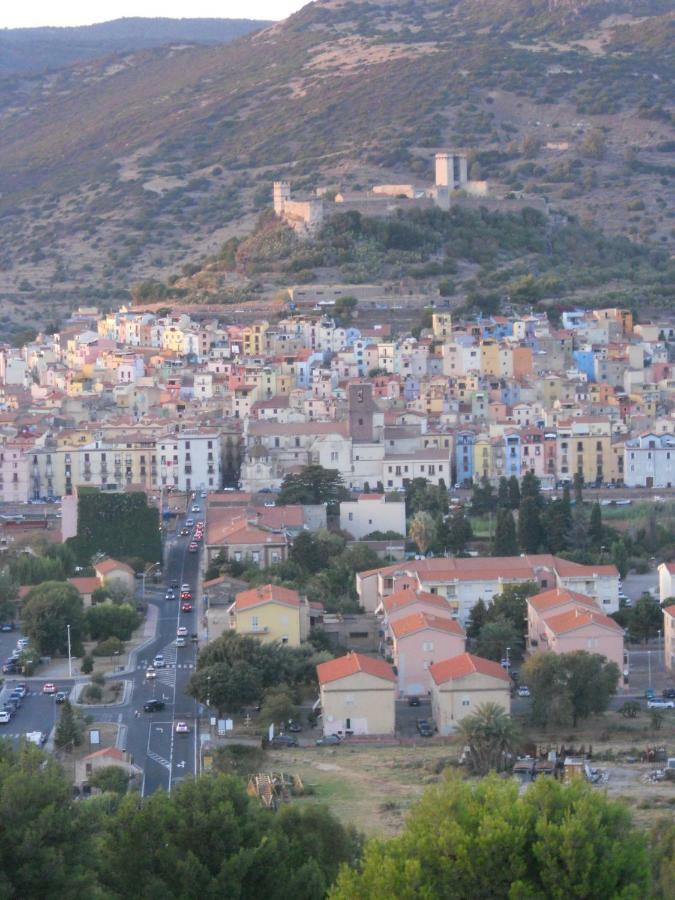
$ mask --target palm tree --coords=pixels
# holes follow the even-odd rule
[[[425,555],[429,547],[433,544],[437,535],[437,525],[432,515],[426,511],[418,511],[412,519],[409,526],[409,537],[417,546],[421,554]]]
[[[462,720],[459,730],[468,748],[468,758],[472,769],[476,774],[484,775],[493,769],[500,771],[505,768],[509,757],[519,741],[519,732],[516,724],[499,704],[488,702],[479,706],[476,711]]]

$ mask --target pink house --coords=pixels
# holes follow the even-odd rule
[[[545,643],[547,639],[547,633],[545,629],[545,622],[548,617],[565,613],[580,606],[591,611],[600,611],[594,600],[583,594],[564,588],[556,588],[542,592],[531,597],[527,600],[528,612],[528,650],[549,649]]]
[[[623,629],[613,620],[599,611],[595,612],[578,605],[572,610],[551,616],[545,620],[546,644],[549,650],[556,653],[566,653],[582,650],[603,656],[615,663],[627,679],[628,671],[624,661],[624,642]]]
[[[451,609],[446,599],[440,595],[418,590],[417,591],[405,588],[383,598],[379,606],[376,610],[376,614],[381,615],[386,629],[392,622],[415,613],[427,613],[431,615],[451,616]]]
[[[399,694],[405,696],[427,694],[431,687],[429,668],[436,661],[464,653],[466,636],[460,624],[448,616],[431,615],[425,612],[417,612],[391,622],[389,626],[393,641],[392,654],[398,677]]]

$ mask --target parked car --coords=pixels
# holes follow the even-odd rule
[[[528,685],[520,685],[518,688],[517,693],[519,697],[530,697],[530,691]]]
[[[648,700],[647,705],[649,709],[675,709],[675,700],[659,698],[652,698]]]
[[[15,686],[14,691],[21,692],[21,697],[25,697],[28,691],[27,685],[24,683],[17,683]]]
[[[296,738],[285,734],[274,735],[270,743],[273,748],[294,747],[298,747],[298,742]]]
[[[433,737],[434,731],[432,724],[428,720],[424,719],[417,719],[416,725],[418,733],[423,737]]]
[[[67,698],[67,693],[63,691],[60,691],[56,693],[55,697],[55,701],[57,704],[61,704],[65,702]]]
[[[5,622],[0,625],[0,631],[5,632],[10,632],[14,630],[14,623],[10,622]]]
[[[662,697],[666,699],[675,699],[675,688],[665,688],[662,693]]]
[[[161,700],[153,699],[143,704],[143,710],[146,712],[156,712],[161,711],[165,709],[165,703]]]
[[[43,694],[57,694],[57,689],[55,684],[48,682],[43,685]]]
[[[175,724],[175,734],[190,734],[190,727],[186,722],[180,721]]]
[[[9,661],[2,665],[2,670],[3,674],[13,674],[17,672],[17,667],[15,662]]]
[[[420,705],[420,698],[416,696],[410,696],[408,699],[408,706],[411,707],[419,707]]]
[[[0,713],[0,724],[7,724],[11,721],[11,716],[9,712],[3,709]]]
[[[302,726],[299,721],[293,720],[289,720],[287,727],[287,731],[294,733],[298,733],[302,731]]]
[[[653,689],[654,688],[648,687],[650,688],[645,689],[645,693],[644,695],[647,700],[651,700],[655,697],[655,693]]]
[[[315,742],[316,746],[336,746],[340,744],[341,740],[340,736],[335,734],[329,734],[319,738]]]
[[[27,638],[20,638],[17,642],[16,646],[19,651],[26,649],[29,643],[29,639]]]

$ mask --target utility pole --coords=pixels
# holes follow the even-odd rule
[[[69,623],[67,626],[67,635],[68,657],[68,662],[69,678],[72,678],[72,667],[71,644],[71,627]]]

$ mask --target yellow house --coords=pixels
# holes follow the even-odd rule
[[[262,586],[238,593],[229,611],[234,630],[240,635],[254,636],[265,643],[279,642],[296,648],[309,636],[310,614],[308,602],[297,591],[270,584]]]
[[[395,730],[395,715],[396,677],[391,666],[382,659],[351,652],[346,655],[318,665],[317,674],[320,690],[323,731],[324,735],[333,734],[380,735],[393,734]]]
[[[444,339],[452,337],[452,317],[450,313],[432,313],[432,329],[435,337]]]
[[[510,678],[500,664],[468,653],[463,654],[432,664],[429,669],[431,677],[431,701],[433,718],[439,733],[446,736],[454,732],[465,717],[475,712],[480,705],[486,703],[495,703],[502,707],[506,713],[510,713]]]
[[[266,321],[252,323],[253,324],[242,329],[242,343],[243,355],[248,357],[260,355],[266,351],[266,333],[270,324]]]
[[[478,435],[474,444],[474,477],[479,481],[482,477],[493,478],[492,456],[490,439],[487,434],[483,433]]]

